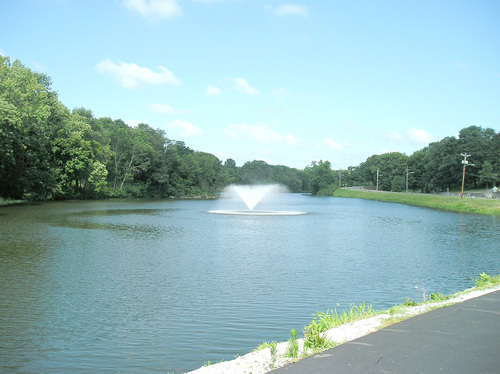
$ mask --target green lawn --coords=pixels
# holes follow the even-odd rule
[[[397,203],[444,210],[456,212],[467,213],[490,215],[500,215],[500,200],[496,199],[470,198],[463,198],[452,196],[447,196],[411,193],[400,193],[382,192],[342,189],[338,189],[334,192],[333,196],[337,197],[358,198]]]

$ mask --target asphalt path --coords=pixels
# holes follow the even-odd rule
[[[368,335],[270,372],[274,374],[335,373],[403,373],[407,374],[418,373],[465,373],[469,374],[482,373],[500,373],[500,290],[473,299],[419,315]]]

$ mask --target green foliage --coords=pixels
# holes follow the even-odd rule
[[[451,297],[449,296],[441,294],[443,293],[437,292],[435,293],[431,293],[429,297],[431,301],[437,301],[435,302],[445,301],[449,299]]]
[[[329,328],[325,328],[321,322],[320,324],[317,320],[313,320],[310,325],[304,327],[304,348],[316,350],[330,348],[335,344],[323,335],[320,335]]]
[[[408,298],[406,298],[404,304],[403,302],[403,306],[407,306],[405,307],[412,306],[417,306],[418,304],[418,302],[411,300]]]
[[[486,274],[483,272],[480,276],[479,278],[476,278],[475,283],[476,283],[476,287],[490,287],[495,285],[500,284],[500,275],[495,276],[491,276]]]
[[[331,168],[331,163],[328,161],[324,161],[320,160],[319,162],[313,161],[311,165],[306,168],[305,171],[307,177],[308,187],[312,195],[328,196],[332,194],[339,185],[335,186],[335,182],[337,178],[335,172]]]
[[[19,182],[21,178],[22,169],[22,164],[21,155],[23,151],[22,136],[21,127],[20,114],[15,106],[0,98],[0,148],[3,152],[0,152],[0,181],[3,181],[0,185],[0,196],[8,197],[21,198],[22,196],[21,186]]]
[[[277,343],[275,341],[269,342],[266,341],[266,342],[261,343],[255,350],[257,351],[262,350],[267,348],[271,348],[274,344],[275,347]]]
[[[224,164],[214,155],[192,150],[182,142],[169,139],[163,130],[155,129],[144,123],[132,128],[121,121],[105,117],[95,118],[91,110],[77,107],[71,112],[58,100],[57,95],[51,88],[51,79],[47,75],[35,72],[16,61],[0,56],[0,163],[0,197],[18,199],[44,200],[53,199],[155,196],[163,197],[215,196],[228,184],[277,183],[288,187],[291,192],[310,192],[314,195],[330,196],[337,192],[339,185],[376,185],[379,170],[379,189],[385,191],[403,191],[406,187],[406,167],[409,167],[408,185],[411,190],[430,191],[443,191],[461,186],[462,169],[460,152],[467,152],[475,166],[468,167],[465,181],[466,187],[492,187],[498,183],[500,176],[500,136],[493,129],[471,126],[461,130],[458,137],[447,137],[409,156],[396,152],[372,156],[358,166],[351,166],[347,170],[335,171],[329,161],[315,161],[303,170],[277,165],[270,165],[263,161],[251,161],[238,168],[234,160],[228,158]]]
[[[405,179],[404,177],[400,175],[397,175],[393,177],[391,185],[391,191],[396,192],[403,192],[405,189]]]
[[[309,326],[306,326],[304,329],[306,337],[310,333],[314,335],[317,332],[321,333],[337,326],[347,323],[353,322],[357,320],[370,317],[376,314],[371,305],[368,305],[363,302],[357,305],[351,304],[349,310],[343,310],[339,313],[336,309],[325,312],[317,312],[315,317]]]
[[[408,186],[411,191],[421,190],[419,192],[445,191],[461,188],[463,168],[461,162],[463,158],[460,153],[466,152],[471,154],[470,160],[474,165],[467,168],[465,186],[473,188],[488,188],[498,183],[500,179],[500,134],[496,134],[493,129],[471,126],[461,130],[458,137],[447,137],[415,152],[410,157],[397,152],[371,156],[357,167],[350,168],[344,180],[349,185],[355,185],[376,186],[377,170],[379,170],[379,190],[400,192],[406,189],[406,166],[408,166]]]
[[[265,181],[287,185],[292,192],[303,192],[303,172],[282,166],[273,166],[261,161],[250,162],[238,169],[234,160],[228,160],[224,166],[217,157],[209,153],[194,151],[181,142],[168,139],[163,131],[151,128],[148,124],[140,124],[133,129],[121,120],[113,120],[107,117],[95,118],[89,109],[77,108],[71,112],[57,101],[56,95],[50,91],[50,78],[34,73],[17,62],[2,58],[0,90],[0,145],[4,151],[0,156],[0,196],[38,200],[81,198],[126,197],[158,196],[162,197],[215,196],[229,183],[235,183]]]
[[[285,356],[291,358],[297,358],[298,354],[299,348],[297,340],[297,332],[294,328],[291,331],[291,336],[288,342],[289,345],[287,351],[285,352]]]

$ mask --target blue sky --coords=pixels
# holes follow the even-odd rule
[[[142,122],[164,130],[170,139],[185,141],[190,148],[211,153],[223,161],[232,157],[240,167],[246,161],[259,160],[303,169],[313,161],[329,160],[335,169],[358,165],[371,155],[394,151],[410,154],[443,137],[457,135],[460,129],[472,125],[494,128],[498,133],[500,126],[500,3],[496,0],[414,1],[299,0],[290,2],[271,0],[1,0],[0,5],[0,54],[19,60],[27,67],[49,75],[62,103],[70,109],[81,107],[91,109],[96,117],[109,116],[132,125]]]

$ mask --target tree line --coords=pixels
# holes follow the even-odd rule
[[[50,77],[27,68],[19,61],[0,56],[0,197],[17,199],[42,200],[85,198],[136,197],[156,196],[161,197],[215,196],[228,184],[278,183],[287,186],[291,192],[309,192],[315,195],[328,195],[341,185],[375,185],[378,179],[379,190],[402,191],[405,186],[407,169],[409,188],[426,192],[452,189],[460,186],[462,177],[461,152],[467,152],[473,165],[467,168],[466,185],[477,187],[490,187],[498,181],[500,173],[500,135],[491,129],[472,126],[461,130],[458,138],[448,137],[408,156],[397,152],[371,156],[358,166],[342,170],[333,170],[330,161],[314,161],[303,170],[280,165],[270,165],[263,161],[249,161],[239,168],[233,159],[222,161],[212,154],[191,149],[183,142],[169,139],[163,130],[155,129],[144,122],[132,128],[122,121],[107,117],[95,118],[90,109],[80,108],[70,110],[59,101],[56,93],[52,90]]]
[[[55,92],[51,90],[51,80],[47,75],[35,72],[25,67],[18,60],[11,62],[9,58],[0,56],[0,190],[0,196],[6,198],[38,200],[89,198],[159,196],[163,197],[214,196],[229,184],[266,183],[281,183],[294,192],[308,191],[307,182],[303,171],[285,166],[273,166],[261,161],[248,162],[238,168],[234,160],[228,159],[223,163],[212,154],[191,149],[183,142],[169,139],[163,131],[142,123],[134,128],[121,121],[106,117],[95,118],[91,110],[83,108],[70,110],[60,103]]]
[[[471,189],[488,189],[496,185],[500,179],[500,135],[490,128],[484,128],[476,126],[470,126],[461,130],[457,137],[448,137],[433,143],[409,156],[401,153],[395,152],[372,156],[358,166],[346,170],[346,180],[352,185],[367,185],[376,186],[378,173],[378,184],[379,190],[400,192],[406,190],[407,185],[409,191],[426,193],[459,190],[462,184],[464,154],[470,155],[467,159],[470,165],[466,167],[465,180],[465,187]]]

